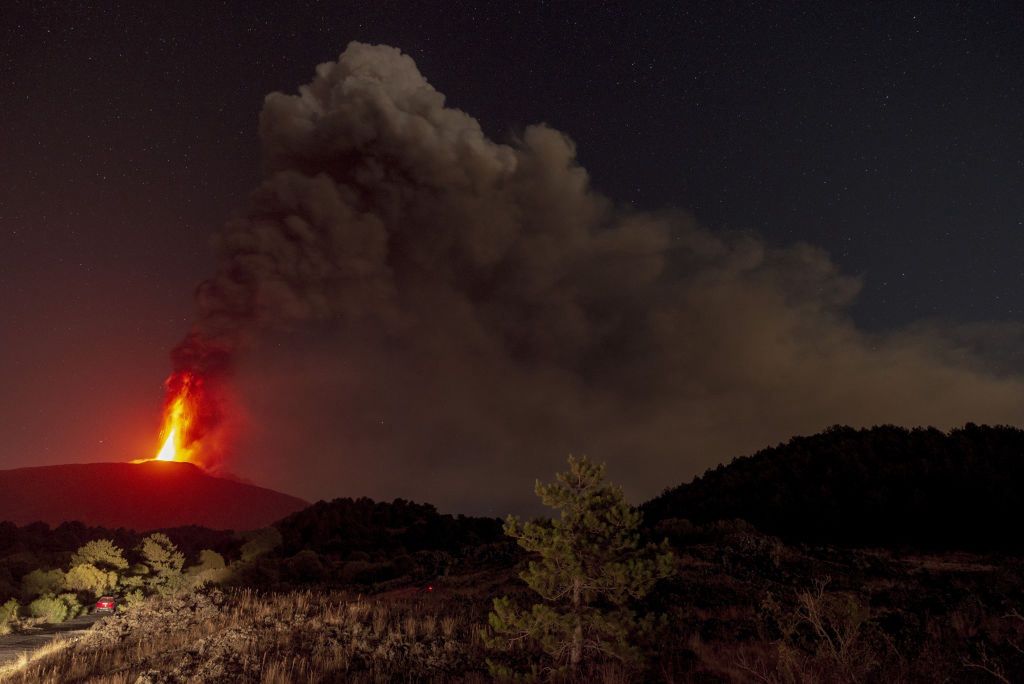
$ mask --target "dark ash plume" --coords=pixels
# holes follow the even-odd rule
[[[222,375],[242,345],[248,348],[236,381],[263,433],[243,444],[250,468],[307,496],[354,494],[415,497],[466,510],[503,510],[529,498],[531,480],[555,470],[568,451],[591,452],[635,495],[651,495],[721,460],[790,436],[838,423],[952,424],[1015,421],[1024,395],[1019,374],[996,378],[948,337],[908,332],[871,336],[856,329],[845,312],[860,282],[839,272],[824,252],[804,244],[774,249],[752,235],[712,233],[684,216],[623,211],[592,190],[568,137],[544,125],[528,127],[511,145],[489,141],[472,116],[446,105],[408,57],[394,48],[353,43],[296,95],[270,94],[259,117],[266,176],[243,215],[229,222],[216,239],[221,267],[199,290],[199,318],[194,335],[179,348],[176,362]]]

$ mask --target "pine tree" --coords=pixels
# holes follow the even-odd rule
[[[493,633],[489,645],[506,649],[525,637],[535,640],[555,662],[554,672],[578,676],[586,662],[611,658],[633,663],[641,659],[635,636],[651,629],[654,616],[638,617],[633,606],[647,595],[657,580],[673,573],[674,559],[664,542],[660,548],[641,544],[639,530],[641,515],[625,501],[621,489],[605,481],[605,467],[570,455],[568,472],[558,474],[555,483],[543,484],[538,481],[534,490],[545,505],[560,512],[554,519],[522,523],[511,515],[505,525],[506,533],[539,558],[531,561],[520,577],[545,600],[526,611],[518,610],[507,597],[496,599],[489,620]],[[504,673],[500,666],[494,665],[495,674]]]
[[[138,550],[148,571],[143,579],[150,590],[161,594],[174,591],[180,588],[182,584],[182,570],[184,563],[184,556],[164,533],[153,533],[142,540]]]
[[[124,571],[129,567],[123,551],[110,540],[106,539],[100,539],[88,542],[79,548],[72,556],[70,566],[88,564],[107,571]]]

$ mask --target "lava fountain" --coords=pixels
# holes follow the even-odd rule
[[[192,371],[176,371],[166,380],[167,396],[164,407],[160,440],[161,446],[152,460],[165,461],[192,462],[203,466],[202,449],[203,445],[202,440],[213,417],[211,409],[215,404],[202,377]]]
[[[191,449],[186,445],[185,441],[189,426],[193,418],[186,392],[175,397],[171,400],[170,405],[165,408],[163,424],[161,431],[162,446],[154,458],[161,461],[188,461]]]

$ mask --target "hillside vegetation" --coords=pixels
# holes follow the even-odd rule
[[[147,536],[75,525],[0,527],[0,568],[6,568],[12,599],[0,594],[0,621],[27,630],[49,609],[80,610],[100,590],[137,598],[75,642],[57,642],[31,659],[0,667],[0,681],[144,684],[382,681],[482,682],[517,672],[543,681],[732,683],[1018,681],[1024,676],[1024,561],[1012,552],[949,550],[956,547],[1001,548],[995,522],[1014,511],[1009,491],[1019,479],[1021,430],[969,426],[955,431],[837,428],[732,462],[645,505],[645,522],[598,466],[570,458],[570,470],[536,491],[553,515],[526,521],[444,515],[428,504],[345,499],[318,503],[260,531],[237,535],[191,528]]]
[[[317,584],[322,587],[384,591],[390,584],[426,583],[453,572],[463,572],[484,567],[509,567],[518,554],[496,519],[439,514],[433,506],[405,501],[376,502],[363,498],[321,502],[261,530],[233,533],[196,527],[174,528],[163,533],[139,534],[129,530],[88,527],[79,523],[64,523],[52,529],[43,522],[20,527],[0,522],[0,633],[28,629],[40,622],[60,622],[86,611],[100,594],[115,593],[125,600],[166,592],[164,584],[176,589],[196,587],[209,580],[223,585],[283,590]],[[164,567],[161,582],[147,569],[147,558],[157,551],[174,560],[173,578]],[[85,551],[101,547],[105,550],[98,561]],[[153,548],[153,539],[160,539],[163,550]]]
[[[642,507],[649,524],[674,517],[700,523],[743,518],[762,531],[791,541],[876,546],[900,545],[936,549],[1018,550],[1024,547],[1024,536],[1006,534],[1006,524],[1024,515],[1024,431],[1009,427],[968,426],[945,433],[935,429],[906,429],[889,425],[860,430],[839,426],[809,437],[795,437],[786,443],[714,468],[690,483],[668,490]]]

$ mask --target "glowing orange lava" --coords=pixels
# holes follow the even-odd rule
[[[177,390],[174,396],[170,398],[165,406],[163,424],[160,434],[162,445],[153,460],[163,461],[192,461],[195,454],[196,445],[188,440],[197,416],[197,396],[198,384],[190,374],[178,379],[180,383],[175,383]]]

